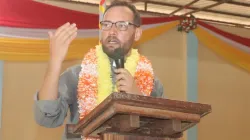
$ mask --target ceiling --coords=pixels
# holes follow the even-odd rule
[[[157,16],[161,16],[186,15],[193,14],[197,18],[209,22],[218,24],[222,24],[230,26],[235,26],[250,29],[250,0],[127,0],[134,4],[141,13],[143,13]],[[78,2],[82,4],[89,4],[98,6],[100,0],[64,0],[62,1],[74,2]],[[108,6],[112,0],[106,0]]]

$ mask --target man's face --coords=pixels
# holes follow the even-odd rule
[[[133,13],[129,8],[122,6],[116,6],[118,7],[113,7],[108,10],[105,14],[103,18],[103,29],[101,32],[101,42],[103,46],[103,51],[110,57],[112,57],[112,53],[113,55],[115,49],[121,47],[124,51],[125,55],[129,53],[133,43],[140,38],[141,32],[141,30],[133,25],[129,24],[127,27],[126,22],[133,23],[133,19],[134,17]],[[119,21],[124,21],[117,24],[110,24],[111,23],[115,23]],[[120,26],[117,29],[116,25]],[[112,26],[111,29],[110,27],[109,29],[110,25]]]

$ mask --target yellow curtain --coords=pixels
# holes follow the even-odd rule
[[[49,56],[49,41],[47,40],[38,40],[26,39],[0,38],[0,59],[2,60],[15,61],[43,61],[48,60]],[[69,48],[68,55],[67,53],[66,60],[77,59],[82,58],[84,53],[90,48],[94,46],[98,43],[98,38],[85,38],[81,39],[77,39],[72,42]]]
[[[179,21],[175,21],[167,24],[165,24],[152,28],[150,28],[144,31],[143,32],[141,39],[137,42],[136,41],[135,46],[137,46],[146,42],[153,39],[162,34],[175,27],[178,25]]]
[[[228,43],[220,39],[203,29],[199,27],[198,28],[194,30],[194,32],[196,35],[199,41],[205,45],[207,47],[216,53],[220,56],[232,63],[240,67],[249,72],[250,72],[250,54],[247,53],[239,49],[234,47]]]
[[[10,38],[0,38],[0,58],[1,60],[14,61],[47,61],[49,58],[49,41],[47,40],[24,39]],[[69,48],[67,56],[66,55],[66,60],[82,59],[85,53],[91,48],[96,46],[99,42],[98,36],[94,38],[83,38],[74,40],[71,44]],[[140,41],[136,42],[136,46],[141,44],[147,41],[152,39],[157,36],[165,32],[174,27],[178,24],[178,21],[174,22],[173,22],[166,24],[165,24],[144,30],[143,33],[142,37]]]

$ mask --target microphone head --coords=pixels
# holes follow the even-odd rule
[[[113,57],[114,60],[121,59],[125,58],[124,57],[124,52],[123,48],[119,47],[120,48],[117,48],[114,50]]]
[[[113,59],[114,59],[116,64],[116,68],[124,68],[124,52],[123,48],[119,48],[121,47],[118,48],[114,50]]]

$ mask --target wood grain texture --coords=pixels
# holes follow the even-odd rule
[[[174,138],[163,138],[157,137],[141,136],[135,136],[123,135],[108,133],[104,133],[106,134],[101,135],[101,139],[104,140],[177,140]]]
[[[211,106],[204,104],[188,102],[165,99],[124,93],[113,93],[108,97],[91,112],[82,120],[78,124],[74,125],[67,125],[67,135],[70,137],[78,137],[81,135],[91,137],[98,137],[107,133],[114,133],[122,135],[131,136],[141,136],[150,137],[167,138],[171,138],[175,139],[181,137],[183,132],[188,129],[200,122],[200,118],[211,112]]]

